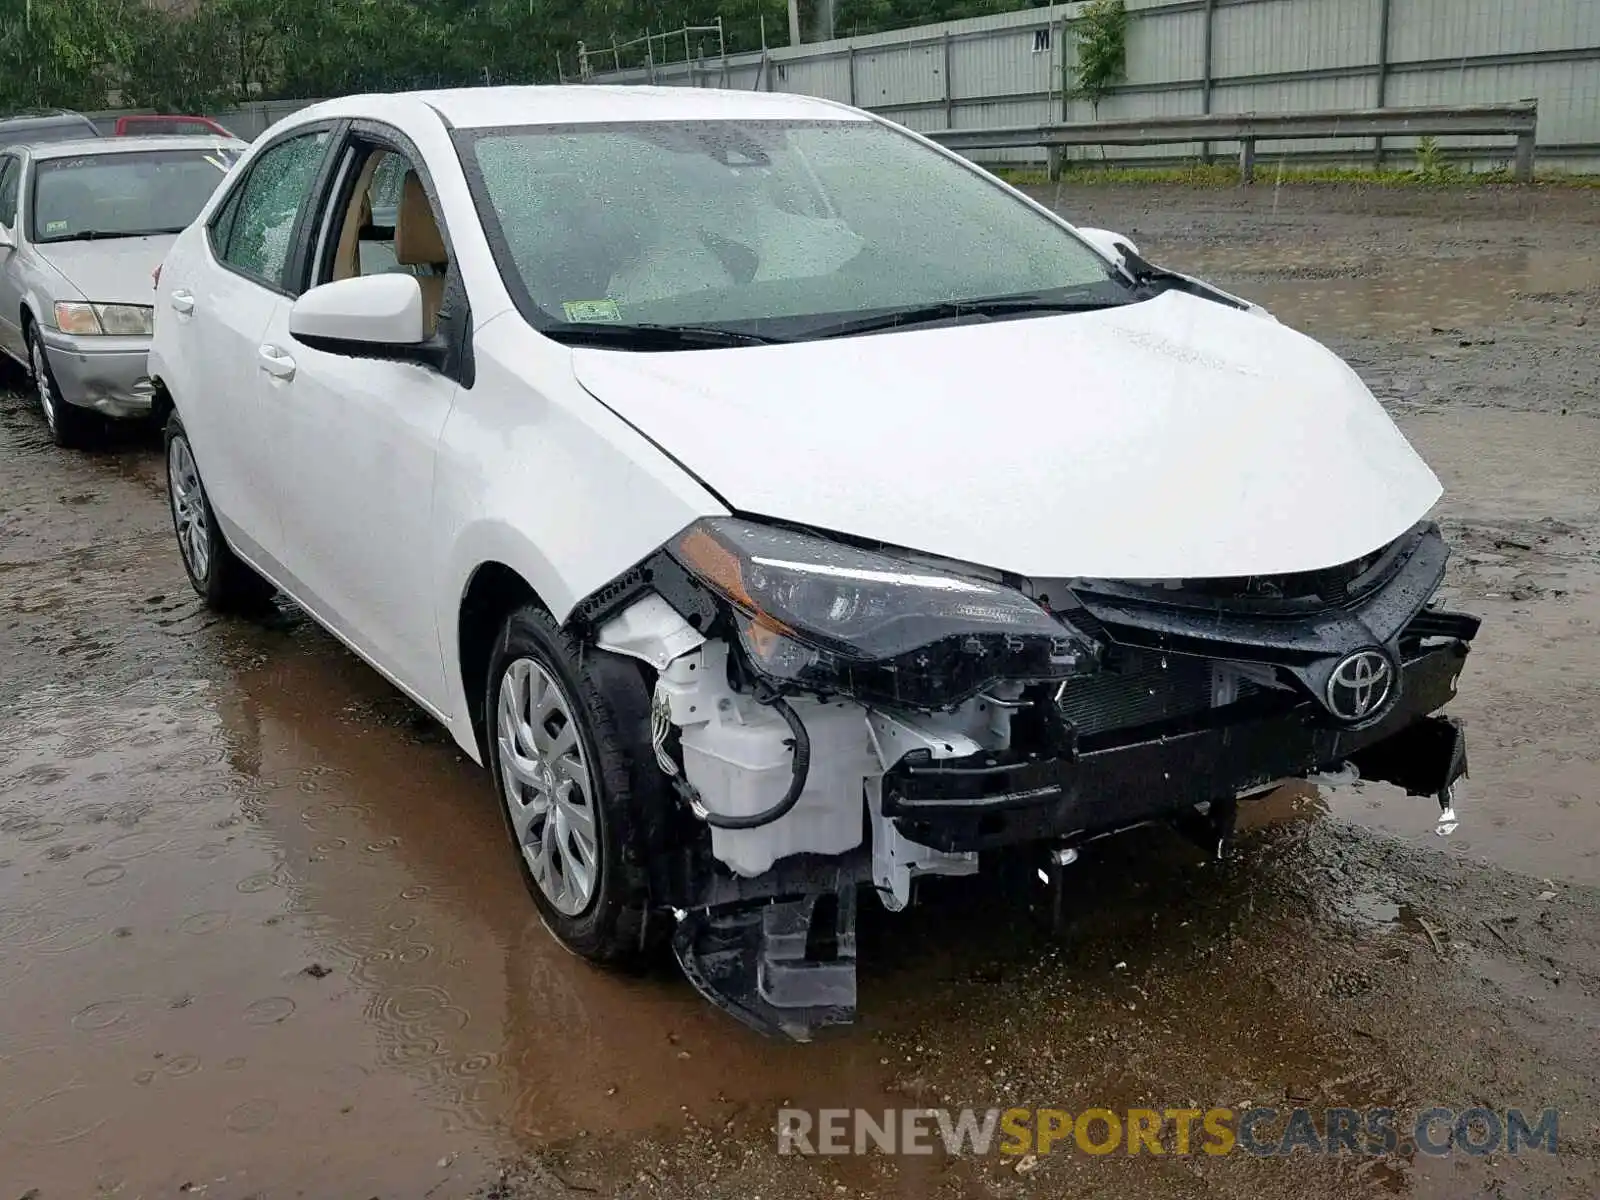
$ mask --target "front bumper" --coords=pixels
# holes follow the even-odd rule
[[[1253,696],[1184,721],[1107,734],[1085,741],[1071,756],[1010,758],[992,752],[941,761],[909,754],[884,775],[883,810],[904,837],[942,851],[964,852],[1045,839],[1069,842],[1153,819],[1191,812],[1196,804],[1235,800],[1284,779],[1319,773],[1351,760],[1368,778],[1396,782],[1414,794],[1440,794],[1466,772],[1464,741],[1458,722],[1430,715],[1453,699],[1468,646],[1464,640],[1450,639],[1412,654],[1403,664],[1401,696],[1389,714],[1374,726],[1354,730],[1329,724],[1321,707],[1306,699],[1286,708],[1278,695]]]
[[[149,337],[74,336],[54,331],[43,331],[44,345],[60,399],[67,403],[94,410],[112,418],[135,418],[149,415],[152,406],[153,386],[148,374]]]

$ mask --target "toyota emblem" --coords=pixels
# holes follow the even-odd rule
[[[1367,649],[1349,654],[1334,667],[1326,687],[1326,700],[1329,711],[1340,720],[1353,723],[1365,721],[1381,713],[1389,703],[1395,691],[1395,673],[1389,657],[1377,650]]]

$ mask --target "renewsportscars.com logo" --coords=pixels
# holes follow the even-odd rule
[[[932,1154],[941,1149],[951,1156],[1080,1154],[1225,1155],[1241,1152],[1264,1157],[1303,1153],[1371,1155],[1518,1154],[1531,1150],[1557,1154],[1558,1110],[1547,1108],[1530,1117],[1519,1109],[1433,1107],[1406,1114],[1387,1107],[1310,1109],[1305,1107],[1085,1109],[1015,1107],[1006,1109],[864,1109],[778,1110],[778,1153],[807,1155],[890,1154]]]

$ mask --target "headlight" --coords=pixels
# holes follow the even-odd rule
[[[148,306],[117,304],[98,304],[86,302],[58,302],[55,306],[56,325],[61,332],[78,335],[149,336],[153,328],[153,308]]]
[[[924,708],[951,707],[999,679],[1051,680],[1096,669],[1099,648],[1089,639],[1016,590],[994,583],[928,568],[905,560],[777,528],[729,518],[702,520],[676,539],[669,549],[679,563],[730,603],[741,642],[757,670],[775,679],[872,700]]]

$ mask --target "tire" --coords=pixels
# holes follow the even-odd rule
[[[483,698],[487,756],[501,813],[524,881],[547,928],[567,948],[590,961],[635,969],[658,958],[670,935],[669,922],[651,912],[648,881],[652,850],[665,809],[664,791],[649,743],[649,691],[637,663],[581,644],[538,605],[527,605],[508,615],[492,654]],[[529,719],[538,703],[543,720]]]
[[[25,326],[25,335],[36,398],[53,442],[59,447],[76,448],[90,445],[104,429],[103,421],[98,414],[67,402],[62,399],[41,338],[34,323],[30,319]]]
[[[210,609],[226,612],[255,611],[267,606],[276,589],[234,554],[218,527],[183,424],[175,411],[170,417],[164,431],[170,509],[182,559],[192,587]]]

